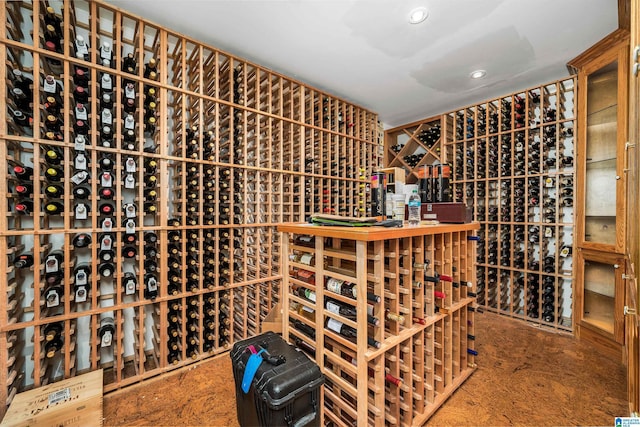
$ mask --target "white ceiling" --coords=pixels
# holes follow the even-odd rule
[[[284,74],[374,111],[386,126],[396,126],[567,76],[565,63],[617,28],[617,0],[226,0],[108,0],[113,4],[144,18],[223,50]],[[409,25],[408,12],[418,6],[426,6],[431,13],[423,24]],[[469,73],[476,69],[486,69],[487,77],[474,81],[469,78]]]

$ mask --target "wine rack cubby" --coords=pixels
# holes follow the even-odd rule
[[[494,100],[463,108],[445,115],[446,131],[446,160],[453,166],[454,199],[473,207],[475,219],[480,222],[478,254],[478,302],[489,310],[519,318],[559,330],[573,331],[573,266],[575,121],[576,83],[573,77],[517,92]]]
[[[445,139],[442,130],[442,116],[437,116],[391,129],[385,130],[385,167],[397,167],[405,169],[406,182],[413,184],[418,182],[421,177],[420,166],[430,165],[440,162],[442,145]]]
[[[6,284],[0,295],[0,355],[3,361],[0,371],[1,416],[16,393],[103,367],[107,392],[224,352],[236,341],[261,333],[261,322],[278,300],[283,275],[279,264],[285,250],[276,223],[302,221],[313,213],[330,212],[366,215],[368,193],[364,178],[381,165],[378,116],[351,103],[167,29],[99,1],[9,1],[0,13],[4,24],[0,29],[1,90],[6,106],[0,113],[1,193],[7,196],[0,210],[0,255],[5,260],[0,268]]]
[[[283,258],[284,278],[283,315],[285,319],[283,337],[294,343],[317,362],[325,376],[323,417],[326,424],[343,425],[422,425],[476,368],[476,356],[474,324],[476,288],[475,255],[477,223],[467,224],[390,228],[374,227],[356,230],[342,227],[320,227],[307,224],[285,224],[277,227],[284,232],[282,248],[288,256]]]

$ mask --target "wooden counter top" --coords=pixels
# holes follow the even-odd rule
[[[345,239],[365,241],[373,241],[443,233],[452,232],[474,230],[479,229],[479,222],[473,222],[465,224],[440,224],[413,226],[404,225],[403,227],[392,227],[388,228],[379,226],[363,227],[328,226],[305,223],[284,223],[277,226],[278,231],[318,236],[323,237],[333,237]]]

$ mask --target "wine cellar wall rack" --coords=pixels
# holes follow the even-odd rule
[[[7,1],[1,13],[3,25],[0,29],[1,76],[0,95],[8,106],[0,112],[1,181],[0,191],[5,201],[0,209],[0,274],[5,284],[0,295],[0,397],[7,406],[18,392],[103,367],[107,392],[226,351],[234,341],[259,334],[261,322],[280,297],[282,243],[275,224],[303,220],[314,212],[365,215],[368,202],[365,180],[380,164],[381,141],[377,115],[353,104],[159,26],[99,1]],[[0,405],[0,418],[7,408]]]
[[[454,201],[463,202],[473,207],[474,219],[480,223],[477,268],[478,303],[486,309],[563,331],[573,331],[573,305],[574,157],[576,79],[571,77],[531,88],[444,114],[440,117],[426,119],[385,131],[385,155],[388,163],[407,169],[408,181],[414,183],[418,180],[420,166],[439,162],[451,164]],[[441,129],[441,140],[424,138],[432,128]]]
[[[474,324],[476,288],[475,254],[478,223],[431,225],[397,228],[371,227],[367,228],[321,227],[305,224],[284,224],[277,227],[283,232],[284,268],[288,273],[283,280],[284,294],[282,303],[284,322],[283,336],[313,357],[325,376],[323,390],[324,424],[340,426],[363,425],[422,425],[474,370],[476,354]]]

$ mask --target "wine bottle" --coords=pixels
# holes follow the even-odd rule
[[[99,210],[100,214],[105,215],[113,215],[114,213],[114,207],[112,203],[106,202],[104,203],[103,203],[99,206]]]
[[[24,252],[15,257],[13,263],[14,267],[18,269],[23,269],[28,268],[32,266],[34,262],[34,258],[32,253]]]
[[[73,194],[75,199],[81,200],[85,200],[89,198],[90,194],[90,189],[86,187],[83,186],[73,187]],[[59,196],[49,196],[52,197],[61,197]],[[47,188],[51,187],[55,187],[53,186],[48,186]]]
[[[99,55],[103,66],[115,68],[114,59],[114,53],[112,49],[111,43],[104,41],[99,50],[100,55]]]
[[[83,36],[79,34],[77,34],[74,41],[75,55],[77,59],[81,59],[87,61],[90,59],[88,42],[86,42]],[[82,70],[79,67],[75,70]],[[80,84],[77,81],[76,84]]]
[[[51,166],[45,170],[45,177],[48,181],[53,182],[60,182],[63,177],[64,177],[64,173],[62,169],[58,167],[52,166]]]
[[[76,103],[84,105],[88,104],[89,99],[89,95],[88,90],[83,87],[78,85],[79,86],[75,86],[73,93],[73,97]],[[86,121],[86,118],[82,119]]]
[[[106,317],[101,319],[98,334],[100,341],[100,347],[102,348],[111,346],[116,332],[115,327],[115,323],[113,317]]]
[[[99,265],[98,269],[101,277],[112,277],[114,273],[115,269],[114,265],[110,262],[104,262],[100,264]]]
[[[19,165],[15,165],[12,169],[14,174],[18,179],[26,181],[31,179],[33,175],[33,169],[30,167]]]
[[[129,53],[123,58],[122,65],[122,71],[131,74],[136,74],[136,70],[137,66],[133,53]],[[129,82],[132,80],[124,80]]]
[[[114,198],[114,191],[110,188],[100,188],[99,193],[100,199],[102,199],[109,200]]]
[[[88,247],[88,246],[91,242],[91,235],[87,233],[77,233],[72,240],[72,243],[75,248],[81,248]]]
[[[90,283],[89,279],[91,272],[91,267],[89,263],[80,263],[74,267],[73,278],[74,276],[74,285],[89,285]]]
[[[46,307],[48,308],[55,307],[59,306],[62,302],[63,297],[64,293],[63,288],[59,285],[55,285],[48,288],[44,293],[44,299],[46,302]]]
[[[44,35],[44,47],[49,51],[59,53],[63,53],[63,51],[60,34],[56,32],[56,29],[51,25],[45,25],[43,37]],[[55,64],[59,64],[59,61],[55,60]],[[54,59],[50,58],[47,60],[51,61]]]
[[[137,288],[137,280],[134,274],[130,272],[126,272],[124,275],[123,280],[123,285],[125,292],[126,295],[134,295]]]
[[[148,62],[146,63],[144,68],[143,77],[149,79],[156,80],[157,76],[157,62],[154,58],[150,58]]]
[[[22,89],[16,87],[11,90],[10,93],[15,104],[20,110],[30,112],[32,111],[31,103],[32,99],[27,96]]]
[[[343,323],[332,318],[327,318],[325,325],[327,329],[336,333],[344,337],[353,342],[356,342],[357,337],[357,333],[355,329],[344,324]],[[372,338],[368,337],[367,339],[368,345],[375,348],[381,348],[381,343],[377,341]]]
[[[33,84],[33,80],[24,74],[21,70],[17,69],[13,69],[9,77],[12,79],[13,87],[21,90],[28,99],[33,99],[33,93],[32,88]]]
[[[46,341],[44,347],[45,356],[47,359],[51,359],[55,357],[59,352],[62,348],[64,344],[60,337],[55,337],[50,341]]]
[[[135,258],[137,254],[137,250],[136,246],[128,245],[123,247],[122,252],[122,257],[130,259]]]
[[[153,300],[158,296],[158,282],[156,277],[151,273],[146,273],[144,277],[144,283],[145,287],[144,290],[144,294],[145,298]]]
[[[16,213],[25,215],[29,215],[33,213],[33,201],[31,200],[23,200],[16,203],[14,208]]]
[[[42,336],[43,335],[45,342],[50,342],[56,339],[61,337],[64,329],[62,322],[58,322],[45,325]]]
[[[45,204],[44,208],[45,212],[46,213],[50,215],[61,214],[64,212],[64,205],[60,202],[54,201],[50,201]]]

